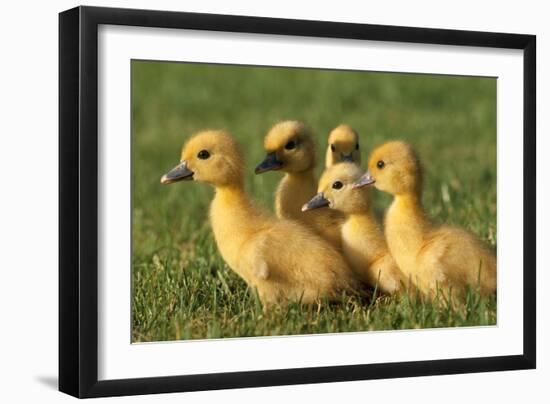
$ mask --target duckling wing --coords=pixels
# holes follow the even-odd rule
[[[248,260],[251,267],[251,272],[254,277],[258,280],[263,281],[269,279],[270,273],[269,267],[265,259],[265,254],[267,235],[265,232],[259,235],[252,246],[248,255]]]

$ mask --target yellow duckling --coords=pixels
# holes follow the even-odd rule
[[[409,144],[399,141],[393,141],[380,146],[372,152],[368,165],[369,169],[353,186],[357,188],[373,183],[377,189],[394,195],[394,199],[386,214],[385,228],[388,245],[391,253],[404,274],[414,282],[421,291],[427,295],[432,296],[439,290],[447,296],[450,289],[453,297],[463,298],[466,285],[479,289],[484,296],[496,292],[496,256],[469,232],[455,227],[434,225],[426,216],[421,202],[422,184],[422,171],[416,154]]]
[[[343,219],[342,215],[334,211],[317,211],[302,213],[301,208],[316,192],[316,182],[314,171],[316,162],[315,147],[311,133],[304,123],[297,121],[283,121],[273,126],[264,138],[264,147],[267,152],[265,159],[255,169],[256,174],[277,170],[286,172],[278,186],[275,197],[275,209],[277,217],[296,220],[312,228],[331,243],[334,247],[340,248],[340,225]]]
[[[189,140],[183,148],[180,163],[161,178],[161,183],[168,184],[184,180],[195,180],[211,184],[216,190],[210,209],[210,219],[217,246],[226,263],[253,288],[257,289],[260,298],[265,307],[275,303],[293,300],[311,303],[325,297],[336,301],[344,290],[356,291],[358,282],[342,256],[327,242],[306,227],[294,221],[280,220],[268,214],[253,204],[244,189],[244,176],[243,157],[235,140],[227,132],[210,130],[198,133]]]
[[[332,166],[325,170],[320,180],[318,189],[319,193],[303,206],[303,211],[324,207],[329,207],[343,213],[346,217],[342,229],[342,247],[344,254],[354,271],[362,281],[374,287],[376,284],[381,292],[390,294],[398,292],[406,288],[408,283],[406,278],[397,266],[388,249],[384,235],[373,212],[370,196],[370,189],[366,187],[359,190],[352,189],[353,183],[360,178],[363,172],[355,163],[341,163]]]
[[[359,140],[358,133],[350,126],[345,124],[341,124],[330,132],[328,140],[328,146],[326,154],[325,165],[327,168],[339,162],[354,162],[358,165],[361,165],[361,158],[359,146]]]

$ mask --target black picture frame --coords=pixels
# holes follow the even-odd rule
[[[86,7],[77,7],[59,14],[59,287],[59,390],[77,397],[96,397],[314,383],[525,369],[533,369],[536,365],[536,141],[535,133],[536,107],[536,36],[527,35],[330,22],[144,10]],[[289,369],[98,381],[98,146],[98,28],[100,24],[187,29],[217,31],[432,44],[519,49],[524,51],[523,138],[524,145],[523,232],[523,354],[507,356]]]

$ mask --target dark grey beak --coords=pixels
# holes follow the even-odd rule
[[[325,207],[330,205],[330,202],[325,198],[323,193],[321,192],[317,194],[311,199],[311,200],[302,206],[302,212],[303,212],[314,209]]]
[[[255,173],[258,174],[274,170],[278,170],[283,167],[283,163],[277,159],[276,152],[272,152],[267,154],[265,158],[255,169]]]
[[[368,170],[367,172],[352,184],[352,189],[354,189],[373,184],[375,183],[375,179],[372,176]]]
[[[194,172],[190,170],[187,166],[187,161],[183,161],[167,173],[162,176],[161,181],[162,184],[169,184],[180,181],[185,180],[193,180],[193,176]]]
[[[351,153],[347,155],[343,153],[341,153],[341,161],[344,162],[351,162],[355,161],[353,159],[352,153]]]

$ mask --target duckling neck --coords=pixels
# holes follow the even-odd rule
[[[303,171],[297,172],[288,172],[283,179],[284,180],[292,184],[298,183],[299,184],[307,183],[311,183],[315,184],[315,180],[313,167],[308,169]]]
[[[384,236],[379,224],[376,219],[373,212],[370,210],[366,212],[348,214],[342,228],[342,232],[344,249],[349,248],[353,249],[362,253],[364,259],[370,263],[373,262],[381,256],[387,253],[388,249]]]
[[[408,260],[414,258],[422,245],[424,236],[428,230],[430,225],[425,215],[422,205],[420,195],[412,194],[413,193],[396,195],[386,214],[385,228],[389,249],[400,267],[405,270],[406,267],[410,267]]]
[[[242,230],[254,227],[256,220],[264,216],[260,209],[255,206],[245,191],[243,186],[226,186],[216,188],[216,193],[211,205],[211,218],[214,232],[223,228],[227,225],[233,225],[233,231]]]
[[[415,193],[407,193],[403,194],[399,194],[395,195],[394,200],[392,204],[397,206],[401,209],[407,210],[415,216],[420,216],[424,217],[423,212],[423,207],[421,199],[421,196]]]
[[[275,205],[276,212],[278,217],[282,217],[290,219],[301,219],[303,214],[301,210],[302,206],[316,193],[316,183],[313,171],[313,168],[299,172],[286,173],[279,185],[277,191]]]
[[[249,238],[263,226],[268,225],[269,219],[261,210],[254,205],[246,193],[243,186],[226,186],[216,188],[216,192],[210,208],[210,217],[212,228],[216,242],[221,254],[230,267],[237,268],[238,254],[241,247]]]

